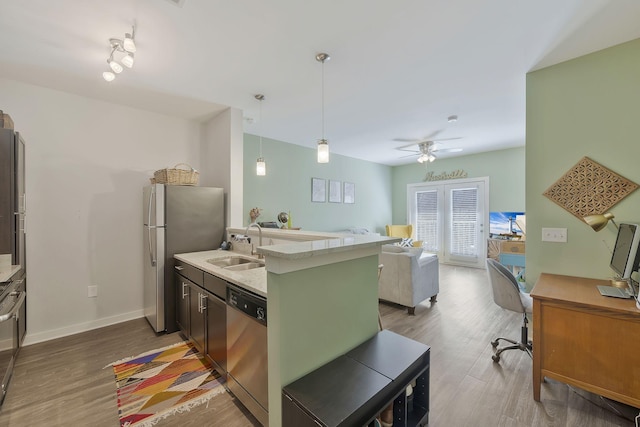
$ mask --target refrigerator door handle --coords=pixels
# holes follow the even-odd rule
[[[151,212],[153,197],[155,190],[155,186],[151,186],[151,190],[149,194],[148,211],[148,219],[147,224],[150,228],[152,226],[151,221],[151,216],[152,218]]]
[[[149,251],[151,266],[156,266],[157,260],[154,254],[152,246],[152,240],[151,236],[152,228],[148,226],[148,239]]]
[[[157,228],[151,225],[151,217],[152,219],[151,211],[153,198],[155,191],[155,186],[151,186],[151,190],[149,195],[148,210],[148,220],[147,224],[148,228],[148,239],[149,251],[151,266],[156,266],[157,260],[153,250],[152,245],[151,230]]]

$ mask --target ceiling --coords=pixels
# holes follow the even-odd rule
[[[640,37],[640,2],[636,0],[395,0],[269,0],[55,0],[19,0],[0,4],[0,77],[12,79],[180,117],[203,120],[230,106],[243,110],[245,132],[313,148],[321,135],[322,65],[314,59],[318,52],[328,52],[332,59],[324,64],[325,136],[330,142],[331,152],[388,165],[412,163],[417,158],[395,148],[408,144],[398,139],[461,138],[443,142],[439,148],[463,148],[462,152],[438,154],[444,158],[525,145],[525,81],[527,72]],[[136,65],[108,83],[101,78],[110,51],[109,38],[122,38],[136,22]],[[265,94],[260,116],[255,93]],[[456,123],[446,122],[449,115],[460,117]]]

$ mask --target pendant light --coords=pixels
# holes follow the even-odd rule
[[[330,56],[326,53],[320,53],[316,55],[316,60],[322,63],[322,134],[322,138],[318,140],[317,147],[317,163],[329,163],[329,148],[328,141],[324,135],[324,62],[330,60]]]
[[[256,174],[259,176],[266,176],[266,163],[263,157],[262,152],[262,136],[260,131],[259,140],[259,156],[256,163]],[[259,122],[261,127],[262,117],[262,102],[264,99],[264,95],[260,94],[256,94],[255,97],[260,103],[259,116]]]

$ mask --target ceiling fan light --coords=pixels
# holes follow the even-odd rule
[[[109,71],[105,71],[102,75],[104,80],[108,82],[110,82],[114,80],[115,79],[115,75],[113,72]]]
[[[429,162],[433,162],[436,158],[437,157],[433,154],[429,154],[427,157],[427,159]]]
[[[328,142],[326,139],[322,139],[318,141],[317,148],[317,162],[320,163],[328,163],[329,161],[329,147]]]
[[[121,59],[122,64],[128,68],[132,68],[134,63],[134,58],[133,54],[130,53],[125,56]]]
[[[121,73],[123,71],[123,67],[117,62],[111,58],[107,61],[112,71],[117,74]]]
[[[136,47],[135,43],[131,34],[127,33],[125,33],[125,37],[123,41],[123,48],[128,52],[135,53],[136,51]]]

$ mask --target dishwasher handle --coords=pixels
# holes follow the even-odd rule
[[[0,316],[0,323],[16,317],[18,312],[23,304],[26,297],[26,292],[18,292],[16,293],[12,293],[8,296],[16,296],[15,294],[19,294],[19,295],[16,301],[8,312]]]

